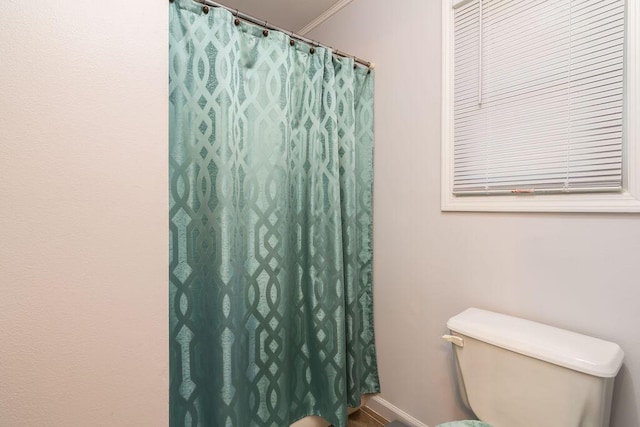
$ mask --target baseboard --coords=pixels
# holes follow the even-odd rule
[[[392,421],[396,420],[401,422],[410,427],[428,427],[428,426],[389,402],[378,396],[371,396],[368,400],[366,404],[367,407],[376,412],[385,418]]]

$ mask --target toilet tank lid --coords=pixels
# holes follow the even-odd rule
[[[515,352],[584,373],[600,377],[615,377],[620,369],[624,356],[622,349],[614,343],[573,332],[523,319],[476,308],[470,308],[448,320],[447,327],[452,331]]]

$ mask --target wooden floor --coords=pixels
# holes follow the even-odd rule
[[[378,414],[372,411],[368,408],[365,407],[353,413],[349,418],[348,427],[383,427],[390,422]]]

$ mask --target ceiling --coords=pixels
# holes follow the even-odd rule
[[[284,29],[298,33],[306,26],[332,7],[338,3],[344,3],[344,1],[336,0],[216,0],[220,3],[254,17],[268,22]]]

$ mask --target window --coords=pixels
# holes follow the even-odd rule
[[[636,148],[638,83],[638,30],[636,21],[640,0],[590,0],[455,0],[445,2],[443,16],[443,123],[442,158],[442,210],[560,211],[640,212],[640,147]]]

